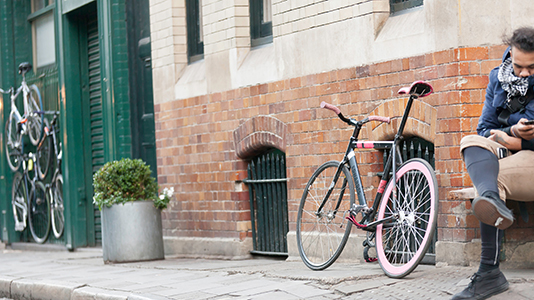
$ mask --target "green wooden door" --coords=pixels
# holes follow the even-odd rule
[[[154,110],[152,80],[151,50],[150,35],[149,0],[142,0],[138,1],[126,1],[127,9],[128,51],[130,98],[131,120],[132,158],[142,158],[150,167],[154,177],[157,173],[155,139]]]
[[[92,173],[94,174],[104,163],[103,123],[102,112],[101,77],[100,70],[100,49],[98,31],[98,25],[96,13],[88,17],[87,24],[87,66],[89,106],[90,118],[90,131],[91,159]],[[95,239],[96,244],[101,244],[101,218],[99,209],[94,207]]]

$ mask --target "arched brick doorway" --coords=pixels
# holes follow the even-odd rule
[[[287,184],[285,158],[285,151],[287,126],[276,118],[268,116],[257,116],[246,121],[234,131],[234,140],[237,157],[249,162],[247,170],[247,177],[243,182],[247,184],[249,191],[253,245],[252,254],[279,256],[288,256],[287,242],[288,222],[287,195]]]

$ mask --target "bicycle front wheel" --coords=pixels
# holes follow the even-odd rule
[[[5,143],[7,160],[10,168],[14,173],[20,168],[22,157],[22,145],[21,132],[16,117],[14,113],[10,113],[9,118],[6,122],[6,126],[5,133],[6,139]]]
[[[47,119],[44,119],[45,129],[44,128],[45,133],[42,140],[38,146],[36,153],[37,159],[36,158],[37,170],[38,176],[41,181],[45,179],[51,166],[53,149],[52,148],[52,138],[47,135],[47,131],[49,130],[50,126]]]
[[[299,253],[306,266],[313,270],[321,270],[325,269],[335,262],[343,250],[350,234],[352,224],[345,219],[344,215],[351,207],[355,200],[354,182],[346,165],[342,166],[337,178],[335,178],[339,167],[339,162],[329,161],[318,168],[309,180],[304,190],[298,212],[296,233]],[[330,187],[332,187],[329,197],[326,197]]]
[[[27,193],[23,176],[20,172],[16,172],[13,177],[12,190],[12,206],[14,215],[15,225],[15,231],[22,231],[26,228],[27,210]]]
[[[37,243],[44,243],[48,237],[50,229],[50,200],[47,194],[43,183],[38,181],[32,185],[31,191],[29,195],[30,200],[29,209],[29,225],[32,236]]]
[[[401,278],[412,272],[417,266],[425,254],[432,241],[437,221],[437,205],[438,189],[436,177],[433,169],[427,162],[421,159],[411,159],[401,166],[396,175],[396,194],[394,190],[394,181],[390,180],[383,195],[378,212],[378,220],[394,216],[392,221],[377,226],[376,235],[376,249],[380,265],[387,276],[394,278]]]
[[[30,140],[33,145],[37,146],[41,138],[42,133],[43,129],[43,108],[42,101],[40,93],[36,85],[29,86],[30,91],[28,102],[29,107],[28,109],[29,115],[27,116],[28,122],[29,132],[29,136]]]
[[[61,174],[58,174],[56,178],[52,184],[51,191],[52,198],[51,201],[52,228],[55,237],[60,238],[63,233],[64,229],[64,215],[63,192],[63,178]]]

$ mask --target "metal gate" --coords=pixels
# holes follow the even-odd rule
[[[417,137],[413,137],[405,140],[400,143],[399,148],[403,163],[412,158],[420,158],[426,161],[435,169],[435,163],[434,144],[421,138]],[[437,227],[432,242],[428,249],[424,259],[423,259],[422,263],[435,264],[435,244],[437,240]],[[384,165],[387,161],[388,155],[391,150],[384,150],[384,158],[383,156]],[[382,176],[382,172],[377,175]]]
[[[253,240],[253,249],[252,254],[284,256],[288,256],[287,244],[288,222],[287,193],[287,183],[285,163],[285,154],[279,150],[275,150],[266,154],[260,156],[252,160],[249,164],[248,169],[248,178],[243,181],[249,186],[250,200],[251,220]]]

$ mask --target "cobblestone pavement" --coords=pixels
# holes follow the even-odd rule
[[[422,265],[406,278],[398,280],[386,277],[378,264],[358,264],[336,263],[325,271],[310,271],[298,258],[284,261],[267,259],[229,260],[187,259],[171,257],[158,261],[118,264],[103,264],[101,249],[83,249],[75,252],[38,252],[14,250],[5,250],[0,253],[0,300],[39,299],[68,300],[166,300],[170,299],[243,300],[282,300],[305,299],[317,300],[378,299],[450,299],[453,294],[461,290],[468,284],[475,268],[446,266],[440,267]],[[534,299],[534,270],[503,270],[511,284],[508,291],[491,299]]]

